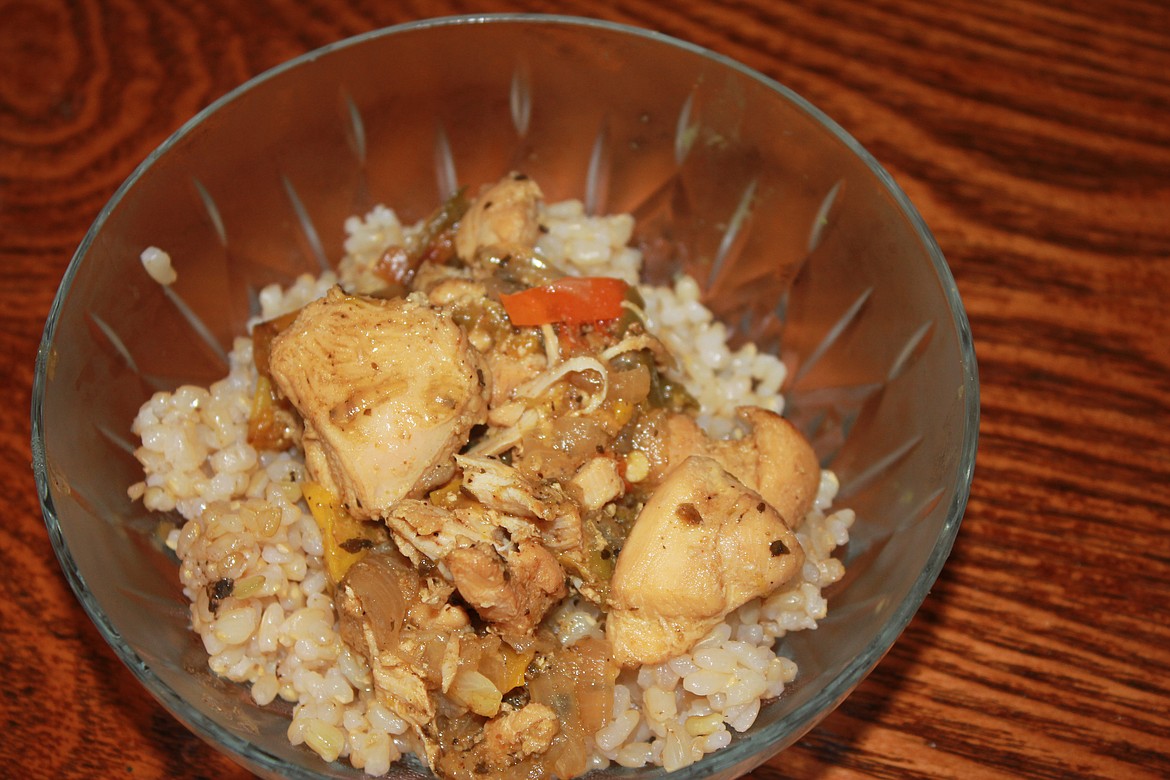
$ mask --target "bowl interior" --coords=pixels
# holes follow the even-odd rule
[[[358,777],[361,773],[286,744],[284,714],[254,706],[242,688],[215,680],[189,622],[172,560],[154,533],[159,521],[126,496],[126,487],[140,478],[129,427],[139,405],[157,390],[213,381],[226,373],[224,354],[253,311],[259,288],[329,267],[341,256],[344,218],[385,202],[408,220],[423,216],[461,183],[476,186],[517,168],[539,180],[549,201],[578,197],[594,213],[632,212],[650,276],[661,281],[682,270],[698,279],[712,308],[743,338],[782,355],[789,365],[788,412],[842,482],[838,504],[857,510],[844,581],[831,591],[829,616],[816,631],[789,635],[783,647],[801,666],[798,680],[735,744],[676,777],[728,777],[745,771],[796,740],[841,701],[884,654],[920,604],[947,556],[965,506],[974,458],[978,397],[971,337],[950,273],[930,235],[900,190],[853,140],[798,96],[722,57],[656,34],[598,22],[552,17],[480,17],[432,21],[381,31],[326,48],[264,75],[197,116],[145,162],[100,215],[70,266],[54,305],[39,355],[33,411],[35,468],[49,530],[70,583],[110,644],[160,701],[199,734],[264,775]],[[137,258],[151,244],[171,253],[179,280],[167,290],[149,279]]]

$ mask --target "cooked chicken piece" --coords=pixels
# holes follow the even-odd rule
[[[433,767],[438,757],[439,743],[434,731],[436,717],[443,707],[443,692],[460,693],[460,677],[478,675],[473,669],[459,670],[468,645],[480,642],[463,608],[448,603],[454,587],[436,578],[423,578],[412,564],[392,549],[377,549],[353,565],[336,590],[340,633],[348,648],[364,657],[370,668],[378,701],[407,722]]]
[[[507,431],[521,423],[527,410],[526,403],[520,399],[502,403],[498,405],[493,404],[489,410],[487,421],[488,425],[501,430],[495,432],[494,436],[482,440],[473,451],[478,454],[482,447],[487,447],[496,442],[501,442],[506,438],[508,442],[506,446],[502,445],[490,447],[490,451],[483,454],[497,454],[511,448],[523,435],[523,430]],[[539,420],[538,413],[534,412],[528,416],[534,422]]]
[[[468,269],[445,263],[433,263],[428,261],[421,264],[410,282],[410,290],[425,293],[434,305],[440,306],[449,305],[453,302],[462,298],[464,293],[469,293],[470,289],[463,284],[479,285],[483,282],[473,280]],[[431,295],[447,282],[453,282],[456,286],[437,293],[438,301]]]
[[[595,457],[586,462],[577,472],[570,483],[570,490],[575,494],[584,510],[591,511],[598,509],[621,495],[624,490],[624,484],[615,460],[609,457]]]
[[[530,518],[512,516],[493,508],[472,504],[450,510],[421,500],[403,499],[387,515],[386,520],[402,553],[417,566],[426,558],[435,564],[440,574],[450,580],[483,620],[493,625],[502,635],[519,637],[530,634],[549,609],[567,594],[564,571],[554,555],[543,546],[541,531]]]
[[[445,562],[461,595],[483,619],[506,637],[524,637],[530,635],[549,609],[567,595],[564,571],[550,552],[535,541],[522,541],[515,550],[503,557],[489,546],[481,545],[457,548],[448,555]]]
[[[758,493],[745,486],[711,458],[693,455],[674,468],[643,507],[620,553],[610,587],[610,610],[605,631],[617,662],[625,666],[660,663],[687,650],[732,611],[755,597],[770,593],[800,571],[804,553],[783,518]]]
[[[367,643],[367,657],[379,701],[393,712],[416,728],[424,726],[435,717],[435,705],[427,686],[421,670],[396,653],[390,652],[378,653],[370,642],[368,632],[364,635]]]
[[[811,507],[818,490],[821,472],[819,462],[810,444],[788,420],[773,412],[757,407],[741,407],[736,414],[751,431],[740,439],[714,440],[707,436],[689,416],[680,415],[673,416],[667,424],[666,449],[669,470],[694,454],[712,457],[725,469],[750,488],[759,492],[791,527],[797,527]]]
[[[464,507],[455,512],[427,501],[407,498],[400,501],[384,517],[387,526],[394,532],[394,539],[402,553],[417,566],[422,564],[424,557],[437,564],[442,575],[450,579],[450,572],[446,569],[444,561],[450,553],[459,547],[482,543],[492,545],[500,540],[499,523],[481,508]]]
[[[436,604],[421,600],[408,609],[408,621],[412,624],[418,626],[424,626],[435,632],[443,634],[451,634],[458,631],[462,631],[470,627],[470,620],[466,611],[461,607],[444,602]],[[441,589],[445,594],[444,599],[454,592],[453,586],[445,583],[446,587]]]
[[[538,208],[542,198],[542,192],[536,183],[522,174],[512,173],[478,196],[460,222],[455,239],[456,253],[465,261],[471,261],[479,247],[494,245],[517,245],[527,248],[535,244],[539,234]]]
[[[504,527],[512,541],[534,538],[555,555],[556,559],[571,576],[579,593],[597,605],[604,604],[612,564],[609,560],[610,547],[596,522],[585,522],[579,505],[558,483],[535,480],[513,467],[494,459],[459,455],[457,461],[463,470],[463,488],[496,514],[492,519]],[[595,501],[625,486],[608,482],[598,473],[591,500]]]
[[[426,293],[429,301],[434,306],[446,308],[463,304],[480,304],[487,295],[484,283],[459,275],[450,273],[442,275],[435,274],[429,279],[423,281],[428,287],[415,286]]]
[[[547,750],[560,730],[557,713],[547,705],[533,702],[516,711],[500,715],[484,724],[482,752],[485,759],[494,767],[503,768],[534,755],[542,754]]]
[[[539,339],[530,334],[519,334],[512,327],[502,306],[489,297],[484,281],[468,277],[467,271],[424,264],[415,279],[414,289],[425,291],[431,304],[451,313],[463,326],[472,345],[482,353],[492,379],[489,424],[507,428],[518,416],[517,408],[504,409],[516,388],[530,381],[548,367],[548,361]]]
[[[270,369],[275,383],[305,419],[303,446],[310,476],[339,498],[352,515],[360,519],[377,518],[403,497],[423,494],[453,475],[452,455],[467,443],[470,429],[486,419],[491,374],[460,328],[417,296],[386,300],[350,296],[335,287],[322,299],[309,304],[272,343]]]
[[[552,551],[561,553],[579,549],[582,544],[582,527],[579,507],[556,483],[540,483],[528,478],[516,469],[496,459],[458,455],[456,461],[463,471],[463,488],[487,507],[496,510],[504,515],[540,521],[540,529],[544,543]],[[514,538],[520,529],[508,528]]]

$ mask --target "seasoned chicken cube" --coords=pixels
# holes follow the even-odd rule
[[[549,609],[567,595],[564,572],[554,556],[540,544],[532,541],[520,542],[515,551],[502,556],[490,547],[481,545],[457,548],[446,557],[445,562],[460,593],[482,618],[503,635],[518,638],[530,635]]]
[[[513,173],[491,187],[478,197],[461,220],[456,234],[455,243],[457,254],[466,261],[471,261],[479,247],[497,245],[517,245],[528,248],[534,245],[539,235],[538,209],[542,198],[542,192],[536,183],[522,174]]]
[[[303,443],[309,475],[341,500],[350,513],[361,519],[378,518],[403,497],[421,495],[453,475],[453,455],[467,443],[471,428],[486,419],[491,377],[479,353],[472,347],[461,329],[448,317],[433,309],[421,297],[385,300],[351,296],[334,287],[324,298],[305,306],[293,323],[273,341],[269,365],[274,382],[305,419]]]
[[[667,424],[667,469],[673,468],[691,455],[703,455],[713,458],[725,469],[750,488],[759,492],[790,526],[797,527],[811,507],[818,490],[821,472],[819,462],[810,444],[791,422],[775,413],[759,407],[740,407],[736,415],[751,431],[741,439],[715,440],[708,437],[690,417],[683,415],[673,416]]]
[[[615,459],[603,456],[592,458],[580,467],[570,482],[570,489],[577,497],[583,508],[588,511],[595,511],[624,493],[624,484]]]
[[[610,612],[605,630],[617,662],[625,666],[659,663],[686,651],[732,611],[755,597],[769,593],[798,573],[803,562],[803,551],[782,516],[759,495],[727,472],[714,459],[694,455],[670,472],[642,509],[620,553],[610,587]]]

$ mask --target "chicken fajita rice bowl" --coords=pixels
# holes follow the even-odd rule
[[[822,590],[844,574],[832,551],[847,542],[853,512],[831,507],[838,485],[782,411],[783,363],[749,344],[732,350],[726,330],[701,303],[698,284],[684,275],[668,287],[642,284],[629,215],[588,216],[579,202],[545,203],[538,183],[513,173],[471,197],[458,192],[426,219],[407,227],[385,206],[348,221],[344,256],[336,271],[263,290],[250,332],[235,339],[228,376],[207,388],[187,386],[153,395],[132,423],[145,478],[129,488],[131,497],[177,521],[166,540],[177,556],[192,623],[218,676],[248,685],[256,703],[291,706],[288,737],[330,761],[342,758],[374,776],[405,755],[413,755],[443,778],[570,778],[611,764],[679,769],[724,746],[752,725],[763,701],[780,696],[798,671],[776,644],[787,632],[813,628],[828,608]],[[169,282],[167,253],[151,248],[142,259],[156,279]]]

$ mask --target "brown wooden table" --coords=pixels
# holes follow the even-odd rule
[[[1170,777],[1170,257],[1170,7],[1162,0],[902,0],[568,1],[379,0],[0,0],[0,363],[9,391],[0,409],[0,712],[0,775],[15,777],[241,778],[247,774],[190,735],[144,692],[98,636],[59,572],[42,522],[30,468],[29,413],[34,356],[54,291],[76,245],[108,197],[146,154],[202,106],[257,73],[305,50],[373,28],[424,17],[491,10],[574,13],[650,27],[730,55],[791,86],[842,123],[888,168],[920,208],[951,263],[972,322],[983,383],[981,450],[969,510],[951,559],[924,607],[890,654],[836,714],[753,777]]]

